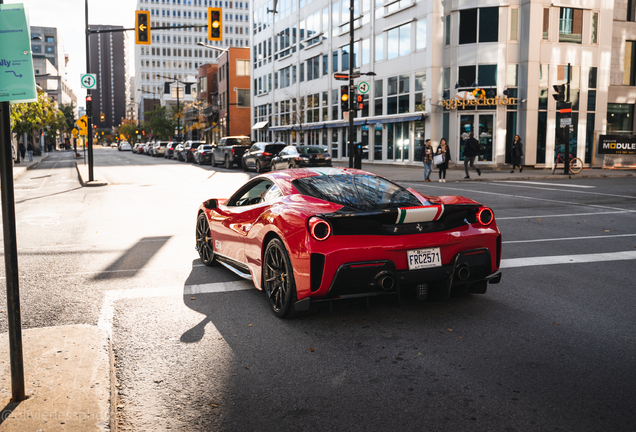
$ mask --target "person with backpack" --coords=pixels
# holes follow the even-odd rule
[[[464,163],[465,175],[464,179],[470,179],[468,168],[469,163],[471,168],[475,169],[478,175],[481,176],[481,170],[474,165],[475,158],[479,155],[480,151],[480,146],[478,141],[474,137],[473,132],[470,132],[468,140],[466,140],[464,150]]]

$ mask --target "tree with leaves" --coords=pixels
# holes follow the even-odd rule
[[[51,125],[55,126],[59,121],[57,114],[59,111],[56,107],[54,101],[46,96],[45,92],[40,92],[37,97],[37,101],[28,103],[22,103],[12,104],[10,112],[12,127],[14,133],[20,134],[25,133],[34,140],[36,134],[39,130]],[[33,141],[34,147],[38,147],[38,143]]]

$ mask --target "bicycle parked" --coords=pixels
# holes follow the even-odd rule
[[[577,157],[573,157],[571,153],[568,159],[569,167],[569,172],[572,174],[576,174],[580,173],[583,168],[583,161]],[[554,162],[553,169],[553,174],[555,173],[558,164],[564,164],[564,158],[562,153],[558,153]]]

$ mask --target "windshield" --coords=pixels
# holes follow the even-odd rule
[[[226,141],[225,145],[229,146],[242,145],[247,146],[251,145],[251,141],[250,138],[236,139],[238,138],[228,138]]]
[[[308,177],[294,180],[292,183],[301,194],[310,196],[345,206],[352,209],[370,211],[402,207],[411,206],[423,206],[422,202],[406,189],[385,179],[370,175],[346,175],[328,175]]]
[[[298,152],[302,154],[321,154],[325,152],[322,148],[314,146],[302,146],[298,148]]]

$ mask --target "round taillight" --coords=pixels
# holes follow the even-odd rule
[[[494,217],[494,215],[491,209],[487,208],[484,207],[479,210],[477,214],[477,219],[480,224],[484,225],[488,225],[493,221]]]
[[[313,238],[320,241],[324,241],[330,236],[332,231],[331,226],[328,222],[323,219],[316,217],[312,217],[309,221],[309,230]]]

